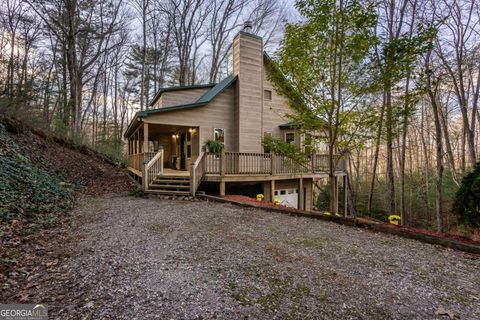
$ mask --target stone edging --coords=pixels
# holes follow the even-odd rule
[[[311,212],[297,209],[266,207],[258,205],[231,200],[214,196],[206,195],[196,195],[196,197],[206,200],[208,200],[225,203],[229,203],[244,207],[255,208],[261,209],[267,211],[277,212],[294,216],[304,217],[327,221],[349,226],[363,228],[379,232],[396,235],[402,237],[416,240],[431,244],[437,245],[474,254],[480,254],[480,246],[475,245],[440,237],[411,231],[399,228],[390,227],[380,223],[375,223],[363,221],[359,221],[358,219],[332,216],[326,216],[319,213]]]

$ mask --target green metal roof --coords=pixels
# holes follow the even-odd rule
[[[197,101],[197,103],[209,103],[214,98],[235,82],[235,81],[237,77],[232,75],[229,75],[210,90],[208,91],[200,97]]]
[[[149,105],[153,106],[163,93],[166,92],[176,91],[183,90],[196,89],[209,88],[213,87],[217,84],[216,83],[212,83],[210,84],[206,84],[190,85],[176,86],[160,88],[157,92],[152,100],[149,104]]]
[[[299,128],[300,126],[292,121],[292,122],[285,123],[280,125],[279,126],[280,129],[292,129]]]

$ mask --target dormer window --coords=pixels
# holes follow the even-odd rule
[[[272,91],[270,90],[264,90],[264,100],[267,101],[272,101]]]

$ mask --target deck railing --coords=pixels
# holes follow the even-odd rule
[[[194,196],[201,182],[203,176],[205,172],[205,152],[201,152],[200,154],[195,161],[191,164],[190,173],[190,190],[192,195]]]
[[[144,190],[148,190],[148,188],[153,182],[159,174],[162,174],[163,170],[164,155],[163,148],[162,148],[147,162],[143,162],[145,163],[144,168],[142,175],[143,180],[144,184]],[[145,157],[150,157],[153,152],[145,153]]]
[[[145,152],[147,153],[142,153],[130,154],[128,157],[128,166],[140,172],[142,171],[142,166],[143,164],[148,162],[154,157],[156,153],[154,152]]]
[[[190,171],[190,192],[194,195],[205,175],[268,175],[310,173],[315,173],[328,172],[329,166],[329,159],[328,155],[322,154],[315,154],[310,156],[303,163],[298,163],[294,160],[285,156],[278,155],[267,153],[250,153],[228,152],[224,151],[220,153],[201,152],[195,161],[191,164]],[[142,177],[144,190],[148,189],[158,175],[163,173],[164,153],[162,148],[157,153],[151,152],[133,154],[129,155],[128,164],[130,168],[134,169],[136,174]],[[335,171],[346,171],[346,159],[339,155],[336,155],[334,160],[335,166]]]
[[[298,163],[289,157],[267,153],[245,153],[233,152],[211,153],[207,152],[204,156],[204,170],[205,174],[245,175],[251,174],[254,175],[265,175],[284,174],[328,172],[329,165],[329,161],[328,155],[320,154],[311,155],[309,159],[303,163]],[[336,171],[341,171],[345,170],[345,159],[338,155],[335,156]]]
[[[205,161],[205,169],[204,167],[205,174],[219,174],[220,170],[221,160],[220,161],[221,154],[217,153],[205,152],[204,158],[205,157],[204,163]]]

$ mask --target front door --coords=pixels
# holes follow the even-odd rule
[[[181,170],[185,170],[186,168],[186,164],[185,145],[186,135],[185,133],[181,133],[180,138],[180,168]]]

